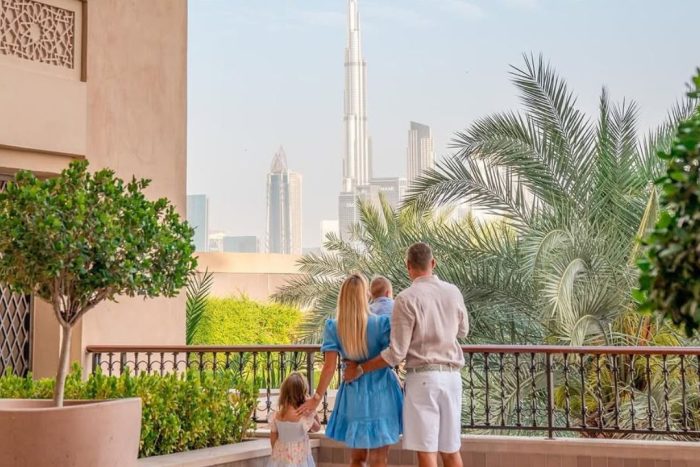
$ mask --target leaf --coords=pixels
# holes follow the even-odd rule
[[[186,345],[192,345],[199,330],[199,327],[206,310],[207,300],[214,282],[214,275],[206,269],[202,275],[195,273],[191,275],[187,285],[186,296]]]

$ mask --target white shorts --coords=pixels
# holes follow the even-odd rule
[[[410,373],[406,376],[405,395],[403,411],[403,449],[422,452],[431,452],[452,453],[460,451],[461,442],[462,381],[460,372],[451,372],[429,371],[428,372]]]

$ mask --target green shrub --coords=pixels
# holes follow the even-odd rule
[[[637,263],[641,269],[639,299],[644,302],[643,309],[658,312],[664,316],[672,319],[674,323],[685,327],[686,332],[690,337],[700,324],[700,231],[700,106],[691,117],[680,124],[669,151],[660,153],[659,157],[668,161],[667,172],[657,182],[661,189],[660,205],[663,210],[654,229],[645,240],[647,255]],[[700,97],[700,69],[695,79],[696,91],[689,94],[692,99]]]
[[[296,329],[302,318],[301,310],[289,306],[272,303],[260,303],[245,297],[237,298],[208,298],[205,310],[194,337],[194,344],[223,345],[264,344],[270,345],[279,344],[288,344],[293,342]]]
[[[143,374],[136,376],[126,373],[120,376],[106,376],[100,373],[92,374],[83,381],[80,368],[75,366],[66,381],[66,398],[87,400],[114,399],[132,397],[140,397],[143,403],[140,457],[160,455],[232,443],[240,442],[251,424],[251,415],[257,401],[256,392],[251,385],[239,382],[231,372],[189,372],[179,375],[173,374],[164,376]],[[54,379],[33,380],[31,375],[23,378],[8,373],[0,379],[0,398],[37,398],[50,399],[53,393]],[[235,389],[237,394],[233,404],[229,397],[230,389]]]

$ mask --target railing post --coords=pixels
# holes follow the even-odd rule
[[[553,421],[554,399],[553,371],[552,364],[552,353],[545,353],[546,388],[547,408],[547,430],[549,439],[554,439],[554,425]]]
[[[95,374],[97,373],[97,370],[100,364],[101,357],[100,353],[93,353],[92,356],[92,373]]]
[[[313,392],[315,390],[314,383],[314,359],[315,355],[314,352],[307,352],[307,359],[306,363],[307,375],[307,379],[309,391]]]

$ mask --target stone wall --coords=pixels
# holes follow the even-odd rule
[[[641,441],[586,439],[553,439],[489,436],[465,436],[461,451],[465,467],[700,467],[700,444],[687,442]],[[342,445],[322,438],[319,453],[319,467],[337,467],[349,465],[349,450]],[[417,465],[415,453],[401,450],[399,445],[389,451],[389,465],[394,466]]]

